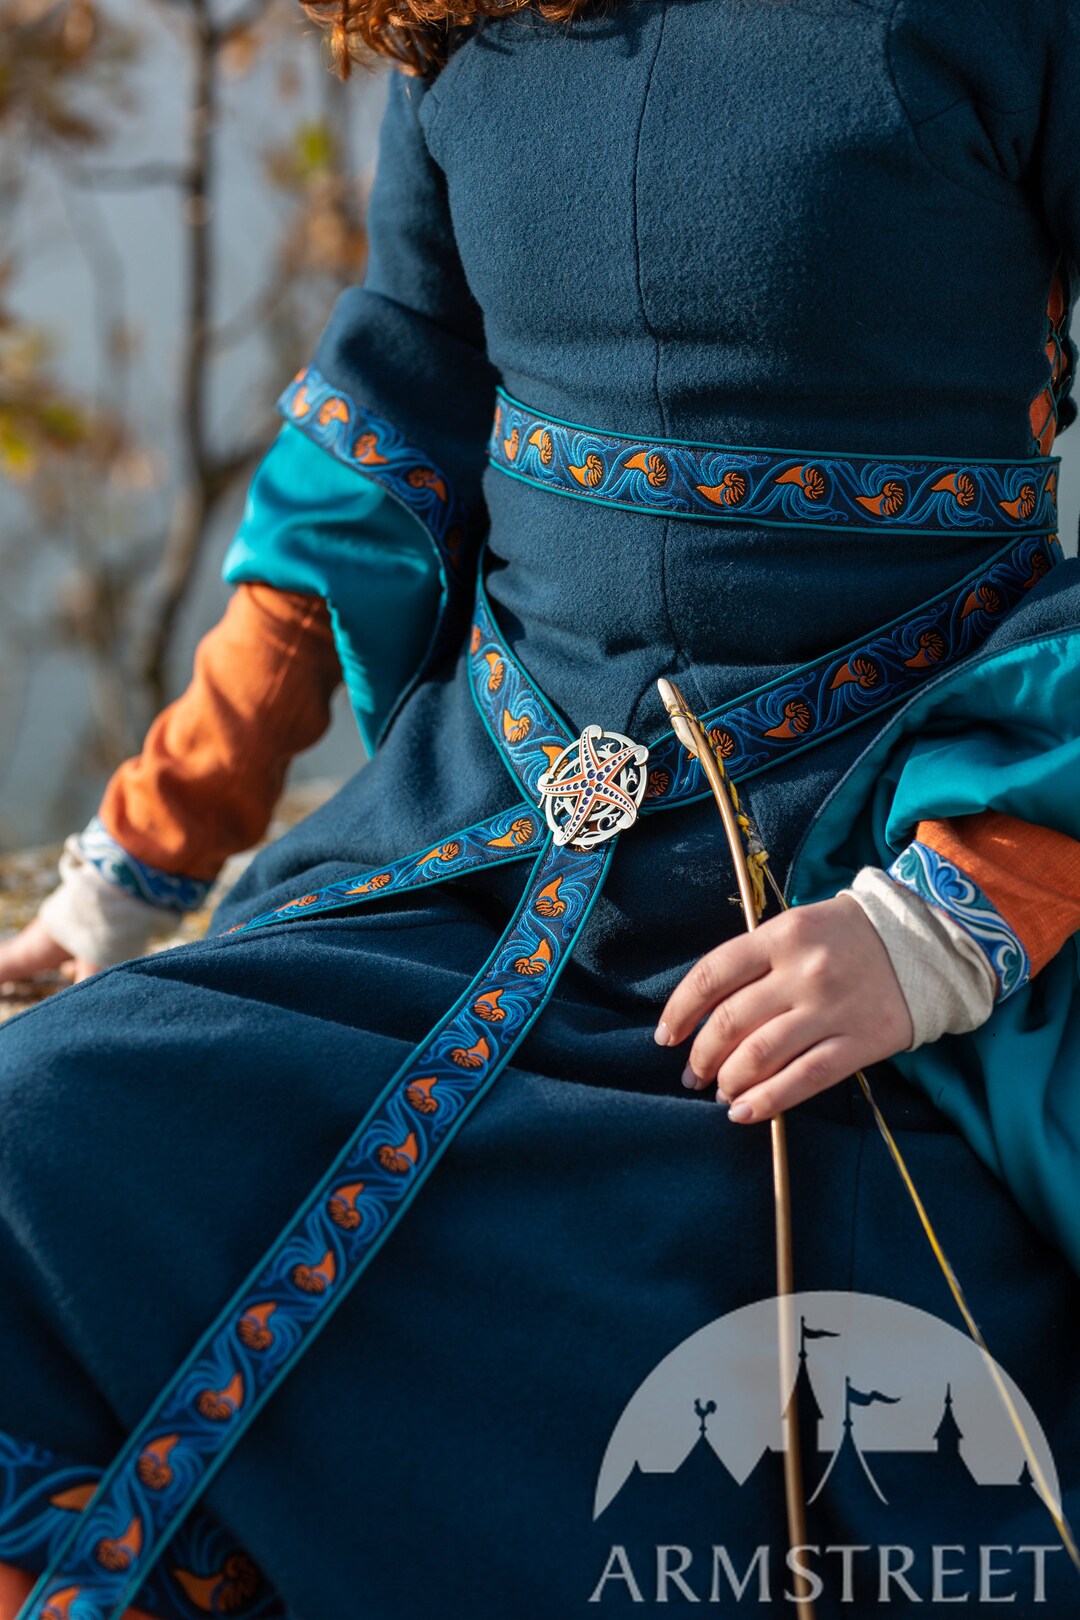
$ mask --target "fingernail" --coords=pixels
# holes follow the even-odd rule
[[[666,1021],[662,1020],[658,1025],[654,1033],[654,1039],[657,1044],[661,1046],[670,1046],[673,1042],[671,1031]]]
[[[682,1073],[681,1080],[684,1087],[692,1090],[696,1090],[700,1089],[704,1082],[695,1074],[688,1063]]]
[[[728,1118],[736,1122],[745,1122],[751,1119],[753,1111],[751,1106],[747,1103],[737,1103],[728,1108]]]

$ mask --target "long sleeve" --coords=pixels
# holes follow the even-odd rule
[[[238,588],[224,622],[202,643],[190,691],[155,721],[142,754],[114,776],[96,819],[66,853],[69,885],[81,884],[94,927],[125,951],[153,908],[174,912],[197,905],[227,853],[250,844],[264,831],[290,758],[325,729],[331,689],[343,674],[363,741],[374,750],[414,686],[457,651],[471,598],[470,580],[487,523],[481,486],[497,378],[486,352],[483,319],[458,257],[445,176],[427,145],[423,114],[431,84],[391,73],[368,215],[369,262],[364,284],[342,294],[310,365],[286,388],[279,405],[286,422],[252,480],[242,522],[226,557],[225,578]],[[50,897],[46,906],[72,939],[89,934]]]
[[[289,384],[278,403],[286,424],[253,484],[249,508],[225,563],[225,578],[319,593],[325,599],[349,694],[365,745],[374,751],[415,684],[457,650],[471,599],[470,581],[487,522],[481,483],[498,379],[486,353],[482,313],[468,285],[458,253],[445,177],[428,147],[422,115],[432,86],[392,72],[368,214],[370,253],[365,282],[341,295],[311,363]]]
[[[1075,69],[1080,52],[1080,9],[1070,0],[963,0],[956,8],[912,0],[895,13],[891,64],[916,139],[928,161],[952,174],[978,150],[986,184],[1003,206],[1029,208],[1045,225],[1053,260],[1040,325],[1032,324],[1033,375],[1042,374],[1029,406],[1032,454],[1050,455],[1058,433],[1077,418],[1072,394],[1077,354],[1068,332],[1080,281],[1080,102]],[[996,981],[996,1000],[1004,999],[1044,968],[1080,927],[1080,841],[1051,828],[990,808],[978,812],[922,821],[887,873],[910,897],[918,896],[981,952]],[[863,884],[885,932],[899,939],[904,902],[890,908],[886,889],[868,877]],[[942,64],[963,62],[963,76],[951,76]],[[970,1028],[960,1013],[948,1032]]]
[[[81,883],[97,929],[128,945],[152,908],[175,912],[196,905],[228,852],[249,845],[264,830],[290,758],[326,727],[330,691],[343,674],[363,740],[373,750],[416,683],[456,653],[471,598],[470,579],[487,522],[481,486],[497,378],[486,352],[483,319],[458,257],[445,176],[428,147],[423,123],[430,84],[391,72],[368,215],[369,262],[364,284],[342,294],[310,365],[286,388],[279,405],[286,422],[252,481],[242,522],[225,561],[225,578],[238,588],[225,620],[200,647],[192,688],[154,723],[141,756],[121,768],[107,790],[99,815],[67,852],[68,875]],[[131,929],[120,927],[120,890]],[[68,916],[69,935],[88,938]]]
[[[893,877],[943,910],[980,942],[999,976],[999,998],[1042,970],[1080,927],[1080,841],[1054,830],[991,809],[973,815],[920,821],[914,839],[890,870]]]
[[[103,966],[140,954],[155,937],[174,928],[179,914],[198,906],[227,857],[257,841],[268,824],[291,758],[317,741],[329,723],[331,697],[341,678],[327,611],[318,598],[283,593],[259,584],[238,587],[220,622],[200,640],[188,689],[153,721],[140,753],[120,766],[109,781],[98,813],[83,833],[67,839],[60,865],[61,885],[44,901],[39,914],[51,936],[73,954]]]
[[[338,407],[309,409],[313,395],[286,391],[282,410],[303,432],[328,444],[334,453],[372,478],[389,477],[395,494],[438,523],[458,500],[473,543],[485,525],[481,487],[498,377],[487,355],[482,311],[469,287],[458,251],[445,174],[432,156],[424,131],[425,108],[443,89],[394,72],[390,79],[368,212],[369,261],[363,284],[343,292],[314,354],[314,369],[355,416],[347,433]],[[389,424],[395,436],[393,450],[402,452],[400,480],[392,477],[398,463],[380,461],[379,431]],[[441,492],[421,472],[428,462],[451,486]]]
[[[228,855],[251,845],[265,832],[291,759],[317,741],[329,725],[331,697],[341,678],[325,606],[320,600],[247,584],[236,589],[221,620],[199,643],[189,688],[153,721],[140,754],[119,767],[108,784],[98,813],[103,828],[137,862],[198,880],[213,880]]]

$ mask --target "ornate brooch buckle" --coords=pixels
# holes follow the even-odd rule
[[[566,747],[538,780],[541,804],[556,844],[585,849],[604,841],[634,824],[646,789],[648,748],[619,733],[605,731],[597,724],[587,725],[577,740]]]

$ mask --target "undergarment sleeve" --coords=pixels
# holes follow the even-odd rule
[[[1031,976],[1040,971],[1080,927],[1080,842],[1056,831],[997,811],[988,810],[976,815],[918,823],[916,841],[962,872],[986,895],[1021,943],[1029,960]]]
[[[265,832],[292,758],[318,740],[329,724],[331,698],[341,678],[325,605],[319,600],[258,585],[239,585],[219,623],[199,642],[190,686],[152,722],[141,753],[119,767],[107,786],[98,814],[104,829],[135,861],[198,880],[213,880],[227,856],[254,843]]]
[[[266,830],[293,756],[312,745],[328,727],[332,696],[342,677],[326,608],[320,599],[247,583],[236,589],[221,620],[200,640],[189,685],[152,723],[140,752],[117,768],[107,786],[99,810],[82,833],[67,838],[60,862],[60,884],[44,901],[38,914],[50,936],[73,956],[102,967],[143,954],[154,939],[174,931],[181,914],[199,907],[228,856],[253,845]]]

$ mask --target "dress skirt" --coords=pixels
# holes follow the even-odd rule
[[[717,1363],[709,1382],[678,1392],[669,1440],[684,1468],[628,1482],[596,1517],[598,1479],[613,1430],[641,1382],[690,1336],[775,1290],[769,1131],[729,1124],[723,1109],[679,1087],[684,1052],[657,1049],[651,1034],[663,997],[696,952],[739,926],[712,806],[642,820],[624,836],[596,911],[541,1017],[382,1252],[205,1492],[197,1522],[221,1527],[258,1567],[243,1600],[294,1620],[422,1620],[429,1615],[546,1620],[680,1602],[728,1602],[748,1569],[755,1611],[788,1613],[783,1481],[768,1461],[740,1484],[700,1446],[698,1406],[741,1399],[740,1375]],[[109,970],[18,1017],[0,1038],[0,1431],[77,1463],[101,1468],[314,1182],[408,1052],[463,990],[502,932],[526,873],[513,865],[339,914],[213,937]],[[1080,1519],[1080,1386],[1075,1377],[1080,1283],[946,1118],[887,1064],[872,1073],[877,1096],[993,1352],[1026,1397],[1051,1446],[1066,1510]],[[949,1292],[855,1080],[846,1081],[788,1114],[797,1290],[885,1296],[959,1327]],[[1006,1569],[983,1593],[1032,1592],[1041,1556],[1048,1615],[1075,1613],[1075,1574],[1056,1545],[1052,1522],[1028,1486],[988,1494],[982,1505],[929,1497],[889,1519],[859,1473],[840,1470],[809,1512],[821,1618],[879,1605],[883,1545],[912,1546],[908,1584],[890,1582],[887,1603],[932,1612],[934,1545],[962,1546],[944,1593],[969,1592],[968,1611],[979,1613],[981,1545]],[[428,765],[452,734],[478,774],[463,790],[481,812],[505,802],[513,787],[468,705],[459,667],[418,691],[377,756],[322,810],[258,859],[215,924],[219,930],[286,894],[351,869],[319,858],[320,844],[347,849],[355,870],[383,859],[395,817],[438,833],[466,820],[461,798],[439,822],[404,789],[410,762],[431,740]],[[804,819],[783,810],[819,798],[861,746],[850,733],[762,777],[748,792],[782,874]],[[191,1615],[214,1599],[166,1549],[153,1591]],[[807,1491],[838,1446],[826,1430],[806,1461]],[[831,1546],[855,1546],[848,1581]]]

